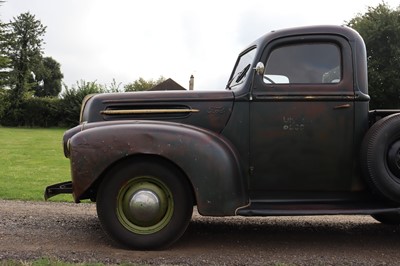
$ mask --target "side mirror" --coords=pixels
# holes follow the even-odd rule
[[[254,69],[258,75],[264,75],[265,66],[264,65],[262,62],[258,62],[256,65],[256,67]]]

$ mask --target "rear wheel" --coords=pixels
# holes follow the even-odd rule
[[[103,228],[109,236],[119,243],[127,247],[137,249],[154,249],[166,247],[174,242],[185,232],[191,217],[193,209],[193,199],[191,187],[183,174],[173,166],[162,162],[137,161],[133,163],[124,163],[113,168],[105,178],[99,188],[97,196],[97,212]]]
[[[400,203],[400,114],[395,114],[383,118],[376,123],[370,128],[365,137],[362,144],[361,155],[361,165],[364,175],[371,186],[372,190],[381,196],[393,202]]]

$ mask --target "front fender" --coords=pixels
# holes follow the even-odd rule
[[[169,160],[179,167],[189,179],[193,187],[199,212],[204,215],[234,215],[236,209],[248,204],[248,196],[238,154],[229,142],[220,135],[197,127],[169,122],[137,121],[136,122],[120,123],[105,122],[86,125],[86,129],[72,136],[69,142],[69,147],[73,185],[73,194],[76,201],[80,200],[82,196],[107,169],[108,167],[125,158],[141,154],[161,156]]]

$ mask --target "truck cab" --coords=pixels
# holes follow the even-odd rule
[[[366,64],[365,48],[359,35],[346,27],[312,27],[314,28],[291,29],[269,33],[258,40],[241,54],[228,87],[235,92],[235,103],[243,107],[234,109],[231,120],[234,124],[236,112],[248,112],[248,144],[243,146],[243,153],[247,150],[249,166],[248,185],[252,199],[264,201],[270,199],[275,201],[279,199],[296,202],[317,200],[338,201],[364,193],[365,185],[360,174],[358,160],[361,142],[369,126],[367,71]],[[230,130],[229,123],[225,131],[229,140],[236,131]],[[242,72],[247,66],[248,72],[244,78]]]

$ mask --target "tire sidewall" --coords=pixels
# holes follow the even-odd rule
[[[387,160],[388,152],[391,145],[396,141],[400,140],[400,114],[394,114],[380,120],[372,126],[366,135],[362,144],[361,159],[361,163],[364,174],[367,179],[367,181],[374,191],[385,198],[400,204],[400,177],[396,177],[389,168]]]
[[[165,247],[171,244],[179,238],[185,231],[192,215],[193,205],[192,194],[188,183],[179,171],[171,167],[168,167],[164,164],[139,161],[134,163],[125,163],[113,168],[106,176],[99,188],[97,198],[97,212],[103,228],[112,239],[126,247],[138,249],[156,249]],[[149,176],[156,177],[169,188],[173,198],[174,206],[172,217],[166,226],[157,232],[149,234],[140,234],[130,231],[121,224],[116,211],[118,203],[118,194],[122,187],[131,179],[140,176]]]

